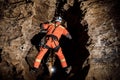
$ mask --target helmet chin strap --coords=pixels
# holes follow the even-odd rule
[[[57,24],[55,24],[55,27],[60,26]]]
[[[59,25],[56,21],[55,26],[56,27],[60,25],[60,22]]]

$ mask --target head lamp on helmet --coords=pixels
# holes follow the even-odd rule
[[[56,23],[58,20],[58,22],[62,22],[62,18],[59,16],[55,18]]]

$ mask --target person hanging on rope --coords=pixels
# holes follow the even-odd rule
[[[34,68],[37,68],[35,69],[39,68],[40,65],[43,57],[44,57],[45,54],[48,50],[49,49],[51,48],[54,49],[55,53],[58,57],[61,63],[62,69],[63,67],[65,71],[68,75],[69,74],[72,68],[70,65],[69,67],[64,56],[62,52],[62,50],[59,44],[59,40],[61,37],[63,35],[70,39],[72,39],[71,35],[70,34],[67,30],[66,28],[61,25],[62,19],[59,15],[58,17],[55,17],[55,23],[41,23],[40,25],[41,29],[43,29],[47,30],[46,36],[42,39],[43,42],[41,48],[40,46],[40,51],[37,56],[34,63]]]

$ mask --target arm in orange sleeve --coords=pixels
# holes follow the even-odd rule
[[[67,38],[72,39],[72,37],[68,31],[64,28],[63,35],[65,35]]]
[[[49,27],[49,23],[41,23],[40,26],[41,29],[47,29]]]

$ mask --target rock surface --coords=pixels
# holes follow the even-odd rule
[[[49,80],[49,76],[41,74],[45,72],[40,69],[38,74],[33,73],[33,71],[31,74],[30,70],[33,65],[34,60],[39,50],[39,49],[38,45],[41,37],[39,23],[47,21],[51,21],[54,17],[54,16],[59,14],[60,12],[64,20],[64,25],[67,26],[68,31],[70,32],[73,38],[72,41],[70,41],[63,37],[60,41],[64,54],[67,60],[68,64],[72,65],[73,69],[71,75],[65,78],[65,76],[58,69],[58,73],[57,74],[53,76],[53,80],[119,80],[120,78],[120,68],[119,70],[120,64],[120,29],[119,25],[120,21],[120,5],[119,0],[63,0],[8,0],[0,0],[0,13],[1,11],[0,18],[0,80],[39,80],[37,79],[44,80]],[[58,67],[61,64],[57,64]],[[43,77],[42,79],[39,77]]]

